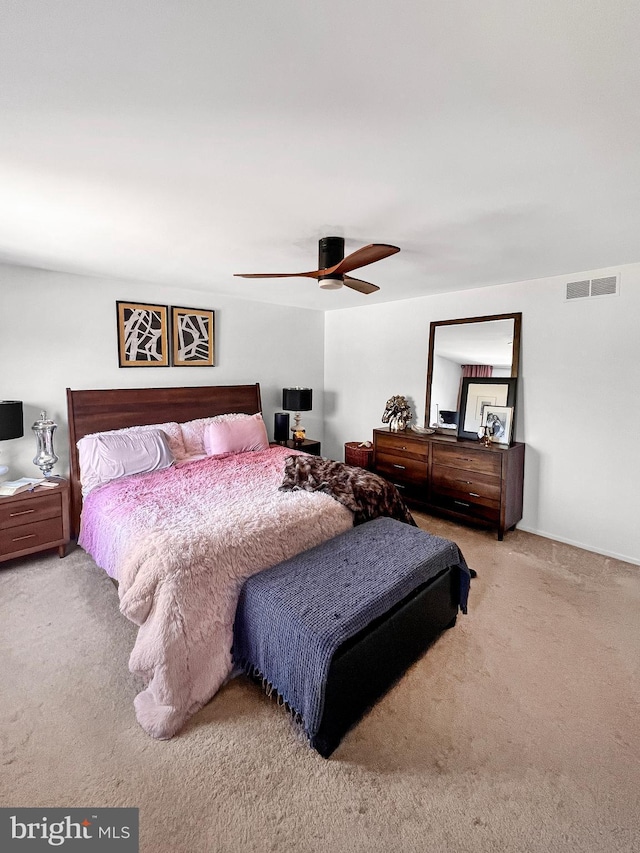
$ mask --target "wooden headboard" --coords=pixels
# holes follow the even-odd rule
[[[82,502],[77,443],[84,435],[96,432],[118,429],[131,426],[156,424],[173,421],[183,422],[198,418],[230,413],[254,414],[261,411],[260,385],[256,383],[251,385],[211,386],[96,390],[67,390],[67,405],[70,445],[71,520],[74,535],[78,535]]]

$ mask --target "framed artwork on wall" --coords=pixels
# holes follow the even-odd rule
[[[460,396],[460,412],[458,436],[464,438],[477,439],[479,430],[485,423],[487,409],[494,407],[515,407],[517,378],[474,378],[464,377],[462,381]]]
[[[165,367],[169,365],[168,309],[167,305],[160,305],[132,302],[116,301],[119,367]]]
[[[171,311],[172,345],[172,365],[177,366],[214,366],[215,337],[214,310],[198,309],[172,306]]]
[[[508,446],[511,444],[513,417],[513,408],[509,407],[495,406],[490,405],[485,407],[483,415],[483,422],[482,426],[487,428],[486,432],[491,442],[501,445]]]

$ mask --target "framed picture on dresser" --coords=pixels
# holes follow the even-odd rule
[[[487,433],[491,442],[499,445],[508,447],[511,443],[513,420],[513,408],[509,407],[494,406],[490,405],[485,407],[483,415],[483,422],[482,426],[487,428]]]
[[[479,431],[486,422],[486,413],[490,408],[503,407],[515,408],[517,378],[513,377],[479,378],[464,377],[462,381],[460,396],[460,413],[458,433],[458,437],[477,440]]]

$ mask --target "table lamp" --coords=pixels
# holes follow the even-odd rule
[[[283,401],[282,406],[284,410],[296,412],[292,429],[294,443],[302,443],[305,437],[305,429],[300,424],[302,411],[310,411],[312,408],[312,389],[308,388],[294,387],[292,388],[283,388]]]
[[[24,435],[23,418],[23,405],[21,401],[8,401],[2,400],[0,403],[0,441],[9,440],[19,438]],[[0,465],[0,477],[8,472],[8,466]]]

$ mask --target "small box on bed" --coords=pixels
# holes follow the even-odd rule
[[[459,608],[466,612],[470,573],[456,544],[391,518],[379,518],[359,526],[248,579],[241,591],[234,628],[234,657],[236,664],[274,690],[301,722],[312,747],[326,758],[335,749],[344,734],[444,629],[454,623]]]

